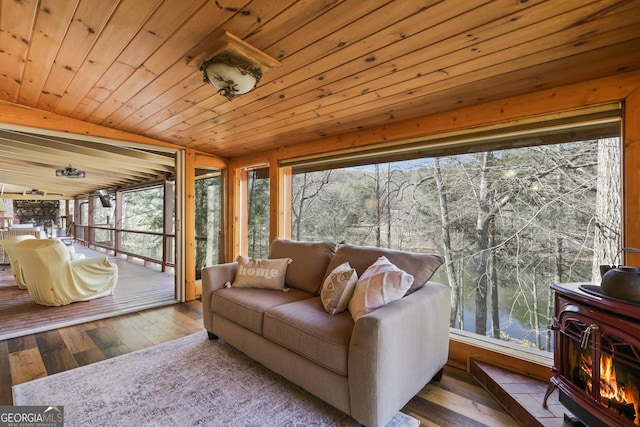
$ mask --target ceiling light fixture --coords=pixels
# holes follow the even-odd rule
[[[56,176],[58,177],[79,178],[85,178],[85,172],[72,167],[70,164],[68,167],[61,169],[57,169],[56,172]]]
[[[197,66],[203,74],[203,80],[217,88],[219,94],[231,100],[254,89],[262,77],[264,71],[280,65],[278,61],[228,32],[214,34],[203,41],[187,55],[187,65]]]
[[[233,99],[237,96],[253,90],[260,80],[262,76],[261,68],[243,58],[224,53],[216,56],[200,65],[200,69],[203,73],[203,81],[212,85],[218,89],[218,93],[224,96],[229,100]]]

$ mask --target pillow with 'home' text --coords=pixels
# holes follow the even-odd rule
[[[281,290],[284,290],[286,273],[288,264],[292,262],[291,258],[271,259],[255,259],[242,256],[238,256],[236,260],[238,264],[236,275],[231,287],[257,288]]]

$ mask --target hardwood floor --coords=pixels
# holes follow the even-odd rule
[[[202,304],[198,301],[191,301],[77,325],[0,341],[0,405],[12,405],[11,385],[17,384],[75,368],[161,343],[203,330],[202,321]],[[430,383],[406,405],[402,411],[421,420],[421,426],[445,426],[449,427],[480,426],[514,426],[519,424],[478,383],[469,373],[447,366],[442,381]]]
[[[49,307],[34,303],[26,290],[18,289],[9,265],[0,265],[0,340],[16,337],[26,334],[48,330],[88,321],[141,310],[147,308],[175,303],[175,275],[171,272],[161,272],[158,266],[147,266],[118,257],[109,256],[109,260],[118,266],[118,282],[113,295],[85,302],[81,302],[59,307]],[[104,255],[104,253],[74,244],[75,251],[89,257]]]

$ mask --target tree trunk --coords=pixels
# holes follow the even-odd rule
[[[563,263],[563,242],[562,237],[555,237],[555,253],[554,260],[555,264],[553,282],[556,283],[562,283],[564,274]],[[547,311],[547,318],[548,320],[546,338],[546,351],[551,351],[552,330],[551,327],[553,326],[554,304],[553,291],[549,288]]]
[[[253,211],[255,192],[255,187],[256,175],[257,175],[255,171],[250,171],[248,179],[248,187],[247,208],[248,222],[247,227],[253,232],[250,232],[250,239],[249,246],[250,244],[249,253],[251,257],[255,252],[256,238],[255,236],[256,232],[256,228],[251,226],[251,222],[253,215]]]
[[[441,231],[443,243],[443,248],[446,272],[449,284],[452,290],[451,295],[451,303],[452,307],[450,317],[450,325],[455,326],[456,322],[456,318],[459,312],[460,288],[454,267],[453,256],[453,252],[451,247],[450,230],[449,215],[446,191],[442,177],[441,171],[438,158],[434,158],[434,175],[438,192],[441,217]],[[462,318],[460,323],[462,326]]]
[[[541,333],[540,329],[538,312],[539,308],[538,300],[538,296],[537,277],[535,269],[532,273],[533,275],[532,279],[533,315],[533,324],[535,336],[536,344],[536,348],[540,349],[542,348],[541,341]]]
[[[489,260],[490,264],[491,294],[491,305],[492,327],[492,336],[496,339],[500,339],[500,328],[499,305],[498,278],[496,255],[492,250]],[[491,248],[495,248],[495,224],[491,221],[489,247]]]
[[[475,333],[485,336],[487,327],[487,302],[488,280],[489,240],[489,226],[493,218],[490,207],[491,191],[491,183],[488,175],[493,159],[493,152],[486,152],[482,154],[482,160],[478,193],[478,212],[476,226],[476,252],[475,256],[476,268],[476,284]]]
[[[303,177],[303,183],[301,187],[297,210],[299,212],[295,216],[294,222],[295,234],[295,240],[300,240],[301,227],[301,223],[303,214],[304,205],[306,198],[307,183],[308,179],[308,174],[304,172]]]
[[[598,151],[597,194],[596,192],[594,251],[592,267],[592,280],[595,284],[600,282],[599,266],[602,264],[623,263],[621,259],[615,259],[618,252],[621,247],[621,221],[620,214],[621,193],[620,152],[618,138],[606,138],[598,140]]]

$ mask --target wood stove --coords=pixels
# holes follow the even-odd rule
[[[640,304],[610,298],[600,293],[600,287],[585,283],[551,285],[554,291],[555,311],[553,327],[554,332],[554,374],[544,400],[545,408],[547,399],[554,389],[558,387],[560,402],[576,417],[589,426],[640,426]]]

